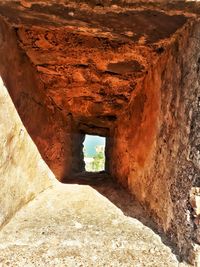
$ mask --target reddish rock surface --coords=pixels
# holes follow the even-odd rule
[[[46,162],[61,181],[66,181],[73,171],[83,169],[81,148],[85,133],[107,136],[107,145],[106,149],[107,163],[106,169],[116,180],[133,193],[146,209],[149,214],[176,245],[180,255],[191,260],[192,252],[197,249],[199,227],[192,216],[193,208],[189,200],[191,188],[200,186],[199,139],[199,71],[200,45],[199,18],[200,8],[198,4],[181,1],[168,1],[141,3],[133,1],[73,1],[1,1],[0,8],[1,21],[0,28],[0,73],[24,124]]]

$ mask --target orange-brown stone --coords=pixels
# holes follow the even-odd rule
[[[60,181],[67,181],[75,171],[84,171],[82,144],[85,134],[97,134],[107,137],[106,154],[106,170],[118,182],[128,189],[145,208],[147,212],[175,245],[179,254],[186,258],[190,258],[191,252],[198,242],[199,227],[196,223],[193,214],[194,208],[190,201],[190,189],[199,186],[200,169],[199,160],[199,75],[200,41],[199,21],[200,7],[198,3],[187,3],[183,1],[161,1],[142,3],[135,1],[35,1],[19,1],[1,1],[0,6],[0,73],[22,120],[28,132],[37,146],[43,158]]]

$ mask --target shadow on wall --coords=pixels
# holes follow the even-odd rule
[[[0,56],[1,60],[0,69],[0,74],[18,113],[22,122],[30,136],[36,145],[42,157],[59,180],[61,179],[65,170],[68,169],[71,164],[70,157],[66,157],[71,154],[70,147],[70,128],[66,117],[56,105],[52,99],[46,95],[44,84],[39,77],[38,72],[31,63],[24,51],[19,47],[16,32],[4,19],[0,18],[0,39],[1,43],[0,48]]]

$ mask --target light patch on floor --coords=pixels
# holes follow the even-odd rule
[[[103,190],[113,197],[113,202],[109,201],[108,198],[99,193],[96,189],[86,185],[66,185],[58,183],[54,184],[53,188],[49,188],[38,196],[24,208],[20,210],[12,220],[4,228],[0,234],[0,266],[14,266],[18,267],[29,266],[47,266],[51,267],[76,266],[107,266],[120,267],[131,266],[178,267],[178,262],[171,249],[163,244],[160,237],[149,228],[136,219],[129,216],[125,216],[121,209],[116,206],[113,203],[117,203],[124,193],[123,189],[114,187],[112,183],[105,185]],[[124,203],[130,211],[137,213],[137,203],[126,205],[128,199],[124,198]],[[99,189],[100,192],[103,186],[101,185]]]

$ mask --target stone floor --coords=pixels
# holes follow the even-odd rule
[[[76,184],[61,184],[55,181],[55,185],[42,193],[35,199],[17,213],[15,217],[4,227],[0,234],[0,266],[23,267],[42,266],[55,267],[67,266],[71,267],[80,266],[85,267],[90,266],[123,267],[127,266],[134,267],[152,266],[165,267],[186,266],[182,263],[179,263],[169,247],[163,244],[162,239],[148,227],[148,220],[144,220],[144,212],[139,204],[119,186],[115,184],[110,179],[104,180],[100,177],[94,182],[92,186]],[[143,223],[138,220],[139,218]]]

